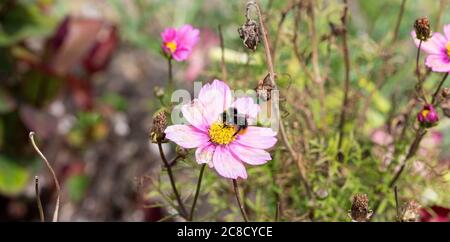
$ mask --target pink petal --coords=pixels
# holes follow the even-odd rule
[[[208,131],[208,127],[207,123],[204,118],[204,109],[203,105],[199,100],[195,99],[190,103],[182,106],[181,110],[185,119],[192,125],[201,130],[206,132]]]
[[[232,155],[226,146],[217,146],[213,157],[213,161],[214,167],[218,174],[226,178],[235,179],[239,177],[246,179],[247,177],[247,173],[244,165]]]
[[[183,46],[189,49],[192,49],[199,39],[199,33],[200,33],[198,29],[194,29],[191,25],[183,25],[178,31],[178,36],[177,41],[180,46]]]
[[[167,28],[161,33],[161,37],[164,44],[165,43],[172,41],[176,38],[177,33],[175,29],[173,28]]]
[[[232,99],[230,88],[223,82],[219,80],[215,80],[210,84],[205,84],[200,90],[198,99],[204,104],[205,108],[205,114],[209,124],[220,119],[220,114],[225,110],[230,107]]]
[[[166,138],[174,142],[178,145],[184,148],[195,148],[200,146],[208,142],[209,142],[209,137],[207,133],[201,131],[190,125],[171,125],[165,129]]]
[[[200,164],[204,164],[204,163],[213,165],[212,164],[213,162],[213,157],[216,146],[210,143],[207,143],[207,144],[198,148],[197,149],[195,153],[196,161]]]
[[[242,145],[259,149],[268,149],[274,146],[277,141],[276,134],[273,130],[269,128],[250,126],[245,130],[242,134],[238,135],[235,141],[236,142]]]
[[[421,50],[425,51],[428,54],[439,54],[443,53],[443,49],[445,49],[445,43],[442,43],[442,38],[443,38],[442,34],[438,33],[434,33],[432,37],[428,40],[427,41],[423,41],[421,46]],[[415,43],[418,48],[420,41],[420,40],[416,38],[416,35],[415,31],[412,31],[411,34]]]
[[[426,57],[425,61],[425,65],[429,67],[435,72],[450,72],[450,62],[449,58],[445,55],[441,55],[430,55]]]
[[[243,97],[235,100],[233,104],[230,106],[237,108],[239,114],[244,114],[253,122],[248,123],[252,124],[256,123],[257,116],[260,109],[259,105],[255,103],[251,97]]]
[[[259,149],[253,148],[236,143],[232,143],[228,145],[232,153],[238,158],[244,162],[251,165],[259,165],[264,164],[268,161],[272,159],[269,153],[262,149]]]
[[[444,33],[447,40],[450,40],[450,24],[448,24],[444,26]]]
[[[186,60],[189,56],[191,52],[191,49],[188,49],[184,47],[179,46],[181,47],[177,47],[177,48],[173,54],[173,58],[178,62]]]

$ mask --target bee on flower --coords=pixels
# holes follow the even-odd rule
[[[274,146],[277,141],[276,134],[272,129],[264,127],[259,127],[255,126],[258,113],[260,110],[259,106],[249,97],[243,97],[233,100],[230,88],[223,81],[215,80],[210,84],[208,83],[201,88],[198,98],[193,100],[190,104],[184,105],[181,110],[188,124],[184,125],[177,124],[167,127],[165,131],[166,138],[174,142],[178,145],[184,148],[196,148],[195,156],[196,160],[199,164],[207,164],[216,170],[218,174],[226,178],[235,179],[239,177],[243,179],[247,179],[247,173],[244,164],[255,165],[261,165],[272,159],[270,155],[266,150]]]

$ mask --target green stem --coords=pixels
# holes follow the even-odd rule
[[[240,210],[241,213],[245,222],[248,222],[248,218],[243,205],[240,199],[239,192],[238,184],[236,179],[233,179],[232,182],[233,182],[233,186],[237,202],[239,206]]]
[[[203,175],[206,165],[207,164],[203,164],[201,168],[198,180],[195,194],[193,202],[190,213],[189,221],[193,221],[194,215],[194,213],[198,197],[201,185]]]
[[[176,198],[176,199],[181,211],[181,216],[185,218],[187,218],[187,213],[183,203],[176,187],[175,180],[173,174],[172,169],[167,160],[164,154],[164,153],[161,142],[158,141],[158,147],[160,155],[165,167],[166,167],[170,181],[172,189]]]

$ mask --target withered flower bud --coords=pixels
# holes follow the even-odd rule
[[[260,43],[261,39],[261,33],[260,28],[258,24],[255,20],[249,19],[248,19],[245,24],[238,28],[238,32],[240,37],[243,41],[244,45],[248,48],[254,51],[256,50],[258,44]]]
[[[178,146],[177,145],[176,150],[177,155],[184,159],[188,154],[188,150],[182,147]]]
[[[273,90],[273,86],[271,83],[270,78],[270,74],[267,74],[265,78],[263,80],[259,80],[256,88],[255,89],[256,93],[258,98],[260,98],[265,101],[269,101],[271,98],[271,91]]]
[[[420,208],[420,204],[415,201],[410,201],[406,203],[405,204],[402,209],[401,213],[400,218],[399,218],[401,222],[415,222],[419,221],[420,214],[419,213]]]
[[[152,142],[155,143],[161,142],[165,138],[165,134],[164,132],[167,126],[167,119],[165,114],[164,111],[160,111],[156,113],[153,118],[153,125],[151,129],[150,135],[151,139]]]
[[[450,98],[450,88],[446,87],[441,91],[441,96],[446,99],[449,98]]]
[[[154,86],[153,88],[153,92],[156,97],[158,98],[162,98],[164,95],[164,88],[163,88],[160,86]]]
[[[367,194],[357,194],[353,196],[352,208],[351,206],[350,216],[354,222],[366,222],[370,219],[373,212],[369,209],[368,202],[369,202]]]
[[[431,39],[432,32],[430,26],[429,20],[427,17],[423,17],[417,19],[414,24],[414,27],[416,34],[417,39],[424,41],[427,41],[430,37]]]

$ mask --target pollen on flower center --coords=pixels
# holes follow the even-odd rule
[[[177,47],[177,44],[173,41],[169,41],[171,42],[168,42],[164,45],[171,51],[169,52],[174,53]]]
[[[235,140],[235,136],[233,136],[235,132],[235,128],[233,126],[229,126],[225,124],[216,122],[212,124],[209,129],[209,134],[211,141],[217,144],[222,145],[228,144]]]
[[[447,54],[450,58],[450,40],[446,45]]]
[[[425,109],[425,110],[422,111],[422,116],[425,117],[427,116],[430,111]]]

